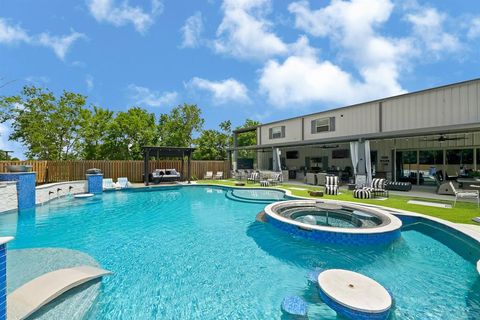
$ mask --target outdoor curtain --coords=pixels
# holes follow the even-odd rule
[[[358,157],[358,147],[359,143],[357,142],[350,142],[350,151],[353,169],[354,177],[357,175]]]
[[[371,141],[367,140],[364,142],[365,152],[365,163],[367,178],[367,185],[370,185],[372,181],[371,159],[370,148],[370,142]]]

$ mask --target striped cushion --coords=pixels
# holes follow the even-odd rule
[[[373,189],[377,189],[384,190],[385,188],[386,183],[386,179],[376,178],[372,180],[371,186]]]
[[[357,189],[353,191],[353,194],[354,198],[363,199],[370,199],[371,197],[371,191],[365,188],[363,189]]]
[[[332,186],[332,185],[330,186],[326,185],[325,188],[325,194],[330,195],[338,195],[338,186]]]
[[[338,177],[336,176],[326,176],[325,185],[326,186],[338,186]]]

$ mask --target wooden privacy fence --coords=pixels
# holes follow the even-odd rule
[[[65,181],[84,180],[87,169],[96,168],[101,169],[105,178],[111,178],[115,180],[119,177],[126,177],[132,182],[142,182],[143,167],[144,163],[143,160],[80,160],[76,161],[0,161],[0,172],[7,172],[6,165],[29,165],[33,166],[33,171],[37,172],[37,184],[49,183]],[[206,171],[224,171],[224,177],[229,177],[229,166],[228,161],[213,161],[191,160],[191,179],[202,179]],[[182,164],[182,160],[151,160],[149,163],[149,173],[156,169],[175,169],[181,173]],[[187,172],[187,163],[185,160],[182,176],[186,178]]]

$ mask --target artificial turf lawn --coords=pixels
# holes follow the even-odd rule
[[[480,210],[475,203],[464,202],[462,201],[458,202],[454,208],[441,208],[410,204],[406,203],[411,199],[442,203],[453,205],[453,201],[446,201],[434,199],[411,197],[406,192],[406,196],[390,195],[387,200],[364,199],[357,199],[353,198],[352,191],[340,190],[341,194],[334,196],[330,195],[326,195],[322,198],[329,199],[340,200],[365,203],[399,209],[415,212],[443,219],[457,223],[478,224],[472,221],[472,218],[480,216]],[[304,197],[313,198],[308,194],[308,190],[323,191],[323,187],[291,185],[287,183],[278,187],[291,191],[292,195]],[[228,180],[207,180],[199,181],[196,183],[215,184],[233,186],[235,185],[235,180],[232,179]],[[259,183],[253,184],[246,184],[245,187],[260,187]],[[295,188],[303,188],[307,190],[295,190]]]

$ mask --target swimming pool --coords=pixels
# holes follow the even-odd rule
[[[75,249],[86,253],[96,259],[102,267],[112,271],[114,275],[103,279],[100,294],[86,318],[92,319],[279,319],[283,316],[280,307],[283,297],[291,295],[302,296],[309,304],[309,318],[336,319],[335,313],[319,300],[316,287],[308,283],[307,274],[314,269],[340,268],[359,272],[375,279],[391,291],[395,299],[392,319],[480,319],[480,280],[474,264],[480,256],[479,247],[457,234],[450,233],[439,225],[422,220],[404,224],[401,238],[392,244],[384,246],[352,247],[337,245],[323,245],[286,234],[267,223],[255,222],[255,216],[266,204],[232,200],[226,196],[229,189],[223,188],[196,186],[192,187],[158,188],[141,191],[112,192],[82,200],[66,199],[56,200],[36,209],[35,215],[23,212],[19,218],[15,213],[0,215],[0,235],[14,235],[15,239],[8,249],[52,247]]]

